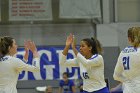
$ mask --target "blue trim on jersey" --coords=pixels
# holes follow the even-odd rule
[[[8,60],[9,57],[7,56],[3,56],[5,57],[0,58],[0,62],[7,60]]]
[[[137,52],[137,50],[138,49],[133,46],[128,46],[128,48],[134,48]]]
[[[134,46],[127,46],[127,48],[132,48]]]
[[[91,60],[97,57],[98,55],[99,54],[94,54],[96,55],[92,57],[88,60]]]
[[[137,52],[137,48],[136,48],[132,46],[129,46],[122,50],[123,54],[124,53]]]

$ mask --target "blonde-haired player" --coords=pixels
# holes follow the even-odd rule
[[[115,68],[114,75],[113,74],[114,79],[123,83],[123,93],[140,93],[140,70],[139,72],[140,66],[140,27],[133,27],[128,29],[128,41],[130,45],[131,46],[129,46],[122,50],[118,58],[118,60]]]

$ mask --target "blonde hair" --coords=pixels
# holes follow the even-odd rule
[[[138,47],[140,43],[140,27],[131,27],[133,28],[129,28],[128,31],[128,36],[131,40],[132,44],[133,42],[134,47]]]

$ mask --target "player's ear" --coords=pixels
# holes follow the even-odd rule
[[[129,37],[128,36],[128,41],[131,42],[132,42],[131,38]]]

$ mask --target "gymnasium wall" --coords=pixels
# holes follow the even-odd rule
[[[87,23],[88,24],[29,24],[13,25],[0,25],[0,30],[1,28],[0,35],[0,36],[9,35],[15,38],[19,46],[23,46],[23,43],[25,39],[30,39],[34,41],[38,45],[65,45],[65,41],[66,37],[67,36],[71,33],[73,33],[75,36],[77,40],[78,45],[79,43],[79,41],[83,38],[89,37],[93,37],[94,36],[95,26],[91,24]]]
[[[23,43],[25,39],[30,39],[34,41],[35,41],[36,44],[40,46],[42,45],[53,46],[61,45],[65,45],[65,41],[66,37],[69,33],[73,33],[77,39],[77,44],[79,44],[82,38],[91,37],[95,35],[95,30],[97,29],[96,34],[97,32],[97,37],[100,41],[102,44],[104,48],[104,52],[103,56],[105,61],[105,77],[109,79],[110,88],[116,85],[117,84],[115,80],[114,82],[112,75],[113,75],[114,68],[117,61],[117,58],[121,49],[123,49],[126,45],[127,47],[127,29],[130,27],[135,26],[139,26],[140,24],[140,23],[114,23],[112,24],[98,24],[97,26],[90,24],[42,24],[44,25],[39,24],[21,25],[0,25],[0,30],[1,28],[0,35],[0,36],[7,35],[9,35],[15,38],[19,46],[23,46]],[[33,83],[35,81],[29,81]],[[30,90],[33,91],[34,91],[34,89]],[[18,93],[22,93],[24,92],[20,92]],[[20,91],[24,91],[24,88],[23,90]],[[54,83],[53,81],[52,85]],[[30,93],[32,93],[31,91]],[[37,84],[38,86],[38,83]]]

